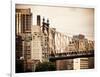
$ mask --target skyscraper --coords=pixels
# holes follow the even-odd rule
[[[29,69],[29,66],[27,62],[28,59],[31,59],[31,35],[30,37],[31,33],[32,20],[32,16],[31,9],[30,8],[24,9],[20,9],[16,8],[15,17],[15,26],[16,40],[16,72],[19,71],[17,72],[21,71],[19,72],[25,71]],[[23,67],[22,69],[20,68]]]

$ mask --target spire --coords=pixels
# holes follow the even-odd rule
[[[49,19],[47,19],[47,23],[46,24],[47,28],[46,28],[49,36]]]
[[[49,23],[49,19],[47,19],[47,23]]]
[[[47,19],[47,26],[49,26],[49,19]]]
[[[45,18],[43,16],[42,28],[43,33],[44,33],[45,27]]]
[[[43,22],[45,22],[45,18],[43,16]]]

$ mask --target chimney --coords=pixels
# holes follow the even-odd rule
[[[37,15],[37,25],[40,26],[41,24],[41,19],[40,15]]]

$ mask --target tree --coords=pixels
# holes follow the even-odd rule
[[[36,67],[36,71],[35,69],[36,72],[43,71],[55,71],[56,69],[55,63],[51,62],[42,62],[44,63],[39,63]]]
[[[16,70],[15,68],[16,73],[20,73],[24,72],[24,60],[16,60],[16,65],[15,63],[16,68]]]

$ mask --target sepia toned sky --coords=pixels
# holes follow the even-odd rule
[[[46,19],[48,18],[50,22],[50,27],[54,28],[52,27],[56,28],[56,30],[70,36],[80,34],[84,34],[86,37],[87,38],[91,40],[95,39],[94,38],[94,9],[92,8],[79,8],[75,7],[77,8],[73,7],[75,8],[71,7],[60,7],[48,6],[44,6],[28,5],[16,5],[16,8],[31,8],[31,12],[33,13],[33,25],[36,25],[36,17],[37,15],[41,15],[41,20],[44,17]]]

